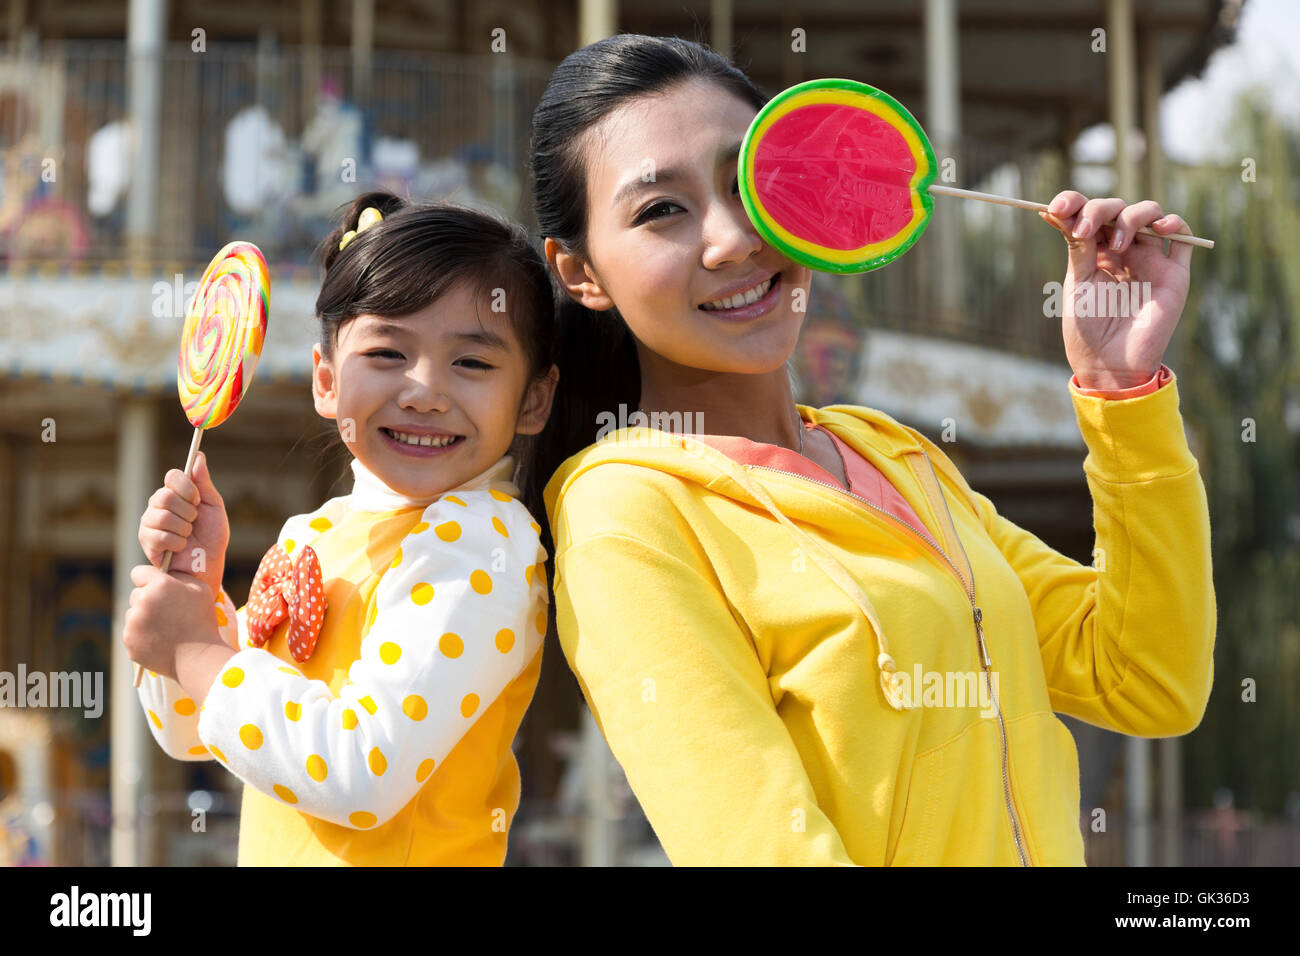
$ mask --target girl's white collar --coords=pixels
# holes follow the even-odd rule
[[[505,455],[490,467],[462,484],[426,498],[413,498],[400,494],[392,489],[354,457],[351,465],[354,476],[354,486],[348,503],[351,510],[383,512],[415,507],[426,507],[444,495],[458,491],[495,490],[517,498],[520,490],[513,484],[514,461],[512,455]]]

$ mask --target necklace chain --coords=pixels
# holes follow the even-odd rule
[[[802,419],[799,415],[796,408],[796,417],[798,422],[797,431],[799,443],[798,452],[800,456],[804,456],[804,436],[807,429]],[[652,420],[650,415],[646,412],[644,408],[639,406],[637,411],[646,416],[647,420]],[[650,427],[659,427],[653,425]]]

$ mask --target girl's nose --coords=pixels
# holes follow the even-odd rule
[[[450,400],[441,377],[432,368],[417,366],[405,378],[398,400],[400,406],[417,412],[427,412],[446,411],[450,404]]]
[[[705,267],[712,269],[728,263],[741,262],[763,249],[763,242],[747,215],[738,197],[728,197],[728,201],[718,201],[712,204],[705,217],[703,227],[705,249],[703,258]]]

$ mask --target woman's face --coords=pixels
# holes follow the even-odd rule
[[[737,188],[738,150],[757,110],[715,82],[691,81],[628,102],[583,135],[588,183],[587,257],[579,274],[575,264],[558,269],[567,286],[591,309],[616,307],[643,348],[678,366],[726,373],[759,374],[781,367],[793,352],[804,317],[811,273],[763,243],[746,214]]]

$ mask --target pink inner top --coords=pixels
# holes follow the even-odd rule
[[[917,530],[927,534],[926,527],[905,499],[877,468],[827,429],[805,422],[807,429],[820,429],[831,439],[844,464],[849,484],[847,490],[913,526]],[[693,437],[715,448],[737,462],[772,468],[792,473],[844,489],[836,477],[804,456],[780,446],[756,442],[739,436],[695,435]],[[1070,383],[1083,394],[1113,400],[1125,400],[1147,394],[1167,385],[1172,378],[1172,372],[1163,363],[1148,382],[1126,389],[1104,390],[1079,387],[1076,377],[1071,377]]]
[[[821,430],[830,438],[844,463],[849,482],[848,491],[874,504],[926,534],[925,526],[908,503],[878,469],[827,429],[805,422],[805,428]],[[772,468],[793,473],[844,490],[843,486],[836,477],[806,457],[780,446],[756,442],[739,436],[695,435],[694,438],[711,446],[738,462]]]

